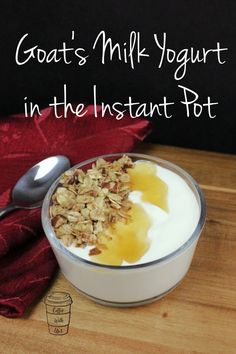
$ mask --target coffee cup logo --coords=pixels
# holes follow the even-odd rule
[[[63,292],[53,292],[48,294],[44,301],[46,307],[46,311],[48,326],[49,333],[55,335],[63,335],[68,333],[70,321],[71,309],[72,300],[70,294]]]

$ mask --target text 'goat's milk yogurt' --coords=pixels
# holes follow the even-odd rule
[[[143,155],[130,154],[130,156],[120,155],[111,161],[109,154],[106,160],[100,158],[87,161],[64,173],[59,182],[49,190],[43,205],[42,218],[44,229],[65,277],[83,293],[95,301],[114,306],[134,306],[152,301],[164,295],[178,284],[183,278],[190,266],[194,251],[205,221],[205,209],[204,198],[199,187],[183,170],[165,161]]]
[[[200,213],[198,204],[195,196],[190,188],[184,180],[177,174],[167,169],[149,162],[137,161],[132,168],[128,170],[129,181],[134,190],[129,192],[128,199],[131,203],[132,207],[131,219],[134,219],[134,224],[123,225],[119,222],[110,233],[113,240],[106,241],[99,250],[101,254],[91,254],[92,246],[88,244],[82,247],[78,247],[76,237],[67,248],[71,252],[84,259],[111,265],[127,265],[131,264],[135,265],[150,262],[159,259],[170,254],[176,250],[186,242],[192,234],[198,222]],[[149,194],[149,198],[143,198],[144,193]],[[73,221],[73,214],[69,220]],[[94,216],[94,222],[96,222],[96,216]],[[83,224],[83,220],[77,222]],[[84,200],[89,202],[89,198]],[[115,231],[120,229],[120,233]],[[136,237],[139,232],[140,236]],[[123,250],[124,255],[121,254]]]

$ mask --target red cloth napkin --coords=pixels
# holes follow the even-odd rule
[[[42,109],[42,115],[27,118],[23,115],[18,115],[0,118],[0,169],[1,173],[0,194],[0,207],[6,206],[10,199],[11,189],[19,178],[33,165],[39,161],[51,155],[63,154],[69,157],[72,165],[88,158],[107,153],[130,151],[138,141],[142,141],[150,130],[150,123],[143,119],[133,119],[127,116],[118,121],[114,117],[108,116],[95,118],[92,111],[93,107],[89,105],[87,114],[83,118],[79,118],[69,113],[67,118],[56,119],[51,108]],[[21,210],[13,212],[0,221],[0,314],[9,317],[18,317],[22,316],[27,307],[46,289],[55,272],[57,265],[54,255],[41,227],[40,215],[41,209],[34,209],[30,210]]]

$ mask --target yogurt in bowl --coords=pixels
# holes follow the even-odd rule
[[[133,306],[152,301],[164,295],[175,287],[182,279],[189,268],[197,242],[205,221],[205,207],[204,198],[198,185],[186,172],[169,162],[150,156],[130,153],[106,155],[88,160],[75,166],[52,185],[45,198],[42,210],[42,221],[45,232],[64,275],[83,294],[100,303],[116,306]]]

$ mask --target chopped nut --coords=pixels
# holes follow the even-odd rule
[[[57,228],[61,226],[62,225],[67,222],[67,220],[63,215],[57,214],[59,215],[54,216],[51,221],[53,227]]]
[[[101,253],[101,249],[100,251],[96,246],[95,248],[93,248],[89,251],[89,255],[91,256],[100,254]]]

